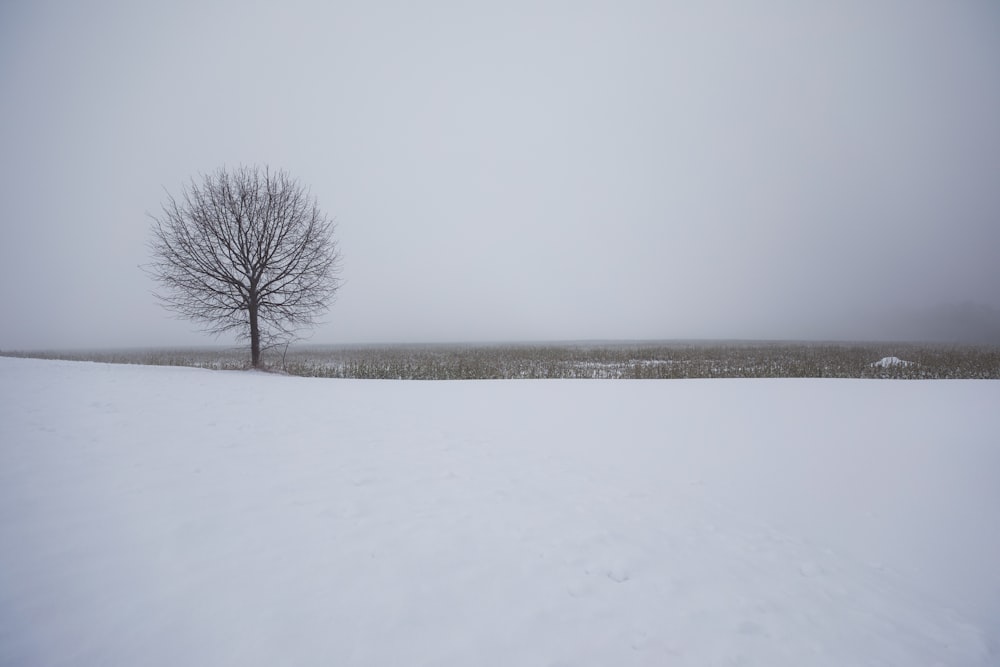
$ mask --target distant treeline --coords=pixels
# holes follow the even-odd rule
[[[475,379],[534,379],[547,378],[590,379],[772,378],[786,377],[928,379],[1000,379],[1000,346],[986,346],[898,343],[686,342],[607,343],[345,346],[303,346],[269,350],[264,357],[270,370],[301,376],[337,378],[431,380]],[[187,366],[227,370],[245,369],[251,366],[245,350],[199,348],[195,349],[140,349],[105,351],[0,352],[9,356],[137,364]],[[875,365],[885,357],[897,357],[907,364]]]

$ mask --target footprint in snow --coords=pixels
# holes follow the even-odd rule
[[[744,620],[739,626],[738,630],[741,635],[750,636],[767,636],[768,634],[762,626],[752,621]]]
[[[585,574],[590,575],[602,575],[617,583],[623,583],[630,580],[631,576],[628,567],[623,564],[615,564],[610,566],[605,566],[589,567],[584,570]]]
[[[821,566],[814,562],[808,561],[800,564],[799,569],[800,574],[805,577],[815,577],[823,574],[823,570]]]

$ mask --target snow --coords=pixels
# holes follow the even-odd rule
[[[408,382],[305,379],[264,374],[0,358],[0,665],[953,665],[1000,665],[1000,483],[1000,382],[839,380],[537,381]]]
[[[895,356],[887,356],[871,364],[872,367],[880,367],[884,368],[892,366],[909,366],[914,362],[903,360]]]

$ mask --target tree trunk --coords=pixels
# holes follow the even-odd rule
[[[252,299],[249,308],[249,319],[252,365],[255,369],[260,368],[261,362],[260,339],[260,333],[258,323],[258,309],[255,299]]]

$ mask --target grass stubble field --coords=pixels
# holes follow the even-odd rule
[[[360,379],[450,380],[455,379],[673,379],[696,378],[779,378],[1000,379],[1000,345],[968,345],[903,342],[768,342],[746,341],[601,341],[581,342],[465,344],[299,345],[269,349],[264,356],[267,369],[297,376]],[[250,367],[245,347],[208,346],[183,348],[146,348],[19,351],[0,351],[5,356],[169,366],[186,366],[222,370],[240,370]]]

